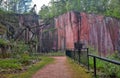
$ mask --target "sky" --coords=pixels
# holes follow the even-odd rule
[[[50,0],[31,0],[33,1],[33,5],[36,4],[38,6],[36,7],[37,13],[38,13],[40,9],[40,8],[43,4],[48,5],[48,4]]]

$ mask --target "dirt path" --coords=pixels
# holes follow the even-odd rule
[[[62,56],[63,57],[52,57],[55,58],[55,62],[52,64],[47,65],[47,66],[40,70],[34,75],[33,76],[32,78],[72,78],[71,73],[69,70],[69,69],[66,63],[66,57]]]

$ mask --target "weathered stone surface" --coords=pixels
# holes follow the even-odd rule
[[[84,13],[68,12],[68,13],[61,15],[57,18],[55,20],[55,27],[57,28],[58,40],[58,49],[73,49],[74,47],[74,43],[78,41],[80,41],[85,44],[85,45],[90,46],[96,49],[99,53],[99,55],[105,55],[109,54],[114,53],[115,50],[119,49],[118,41],[119,39],[120,29],[119,31],[120,27],[120,21],[114,18],[109,17],[105,17],[101,15],[89,14]]]

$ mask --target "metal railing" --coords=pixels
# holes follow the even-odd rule
[[[70,57],[70,58],[74,59],[74,61],[78,62],[80,64],[81,63],[87,66],[88,66],[88,48],[83,48],[79,50],[66,50],[66,56]]]
[[[96,72],[96,59],[98,59],[111,63],[118,65],[120,65],[120,62],[118,61],[112,60],[107,58],[94,55],[90,54],[88,54],[88,63],[89,61],[89,57],[93,57],[94,67],[94,76],[97,77]],[[88,71],[89,69],[89,62],[88,64]]]
[[[79,63],[80,64],[81,63],[86,66],[87,66],[89,71],[90,67],[89,62],[90,62],[89,58],[92,57],[93,57],[93,61],[94,65],[93,63],[94,67],[94,76],[97,77],[96,70],[97,70],[96,67],[96,62],[97,64],[96,59],[98,59],[111,63],[118,65],[120,65],[120,62],[118,61],[113,60],[103,57],[98,56],[91,54],[88,53],[88,48],[84,48],[78,51],[77,49],[77,51],[75,50],[66,50],[66,56],[67,56],[73,59]]]

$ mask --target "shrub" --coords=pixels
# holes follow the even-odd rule
[[[117,65],[107,62],[97,59],[96,64],[97,64],[96,67],[97,65],[97,70],[101,70],[99,71],[103,72],[108,76],[110,77],[108,78],[111,78],[111,76],[115,76],[113,78],[115,77],[120,78],[120,73],[119,75],[120,69],[120,67]],[[90,57],[89,62],[90,66],[93,68],[94,67],[93,63],[93,59],[91,58]],[[111,58],[111,57],[110,56],[110,58]]]
[[[13,59],[5,59],[3,60],[4,59],[0,60],[0,68],[3,69],[21,69],[21,64],[17,61],[19,60]]]
[[[2,58],[6,58],[7,56],[7,48],[9,44],[10,43],[6,40],[2,39],[0,39],[0,43],[1,55]]]
[[[5,46],[8,44],[8,41],[4,40],[5,39],[0,39],[0,47]]]
[[[108,76],[112,77],[112,76],[116,77],[119,76],[120,78],[119,74],[120,70],[120,67],[116,65],[110,63],[106,63],[104,66],[104,71]]]
[[[1,35],[5,34],[6,30],[5,26],[0,23],[0,35]]]
[[[24,54],[20,56],[22,57],[18,60],[22,63],[21,64],[25,65],[29,65],[31,63],[31,59],[29,55],[28,54]]]
[[[17,42],[19,43],[13,43],[12,50],[12,57],[15,58],[21,58],[22,54],[25,54],[23,53],[29,50],[29,49],[28,45],[22,42]]]

